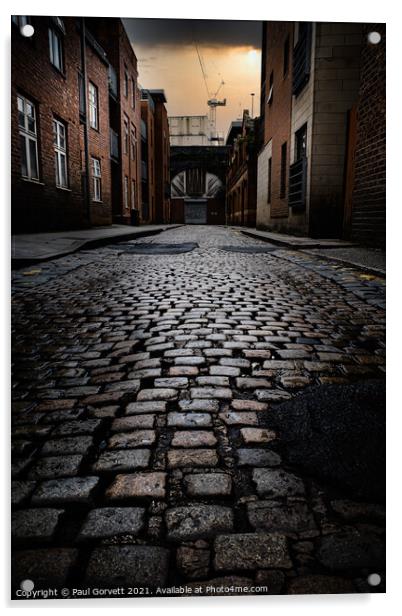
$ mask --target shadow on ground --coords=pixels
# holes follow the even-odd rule
[[[284,447],[283,455],[287,462],[308,472],[311,476],[331,482],[349,491],[356,497],[369,500],[381,501],[385,500],[385,383],[380,380],[372,380],[353,384],[317,386],[272,410],[270,422],[278,431]]]

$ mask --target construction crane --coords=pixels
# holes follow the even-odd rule
[[[211,92],[208,86],[208,77],[203,59],[196,41],[193,42],[195,46],[207,94],[208,97],[207,104],[209,108],[209,116],[210,136],[208,140],[218,142],[222,140],[217,134],[216,129],[216,113],[217,107],[226,106],[226,98],[220,100],[217,98],[221,89],[225,84],[224,80],[222,79],[216,92]]]

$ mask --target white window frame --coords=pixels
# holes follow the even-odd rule
[[[60,188],[68,188],[68,176],[67,153],[67,132],[66,125],[61,121],[54,118],[53,121],[54,146],[55,154],[55,172],[56,186]],[[64,184],[62,178],[63,176],[62,171],[64,168],[64,175],[65,181]]]
[[[129,180],[128,176],[125,176],[124,179],[124,205],[125,209],[129,209],[129,185],[128,180]]]
[[[49,48],[50,62],[56,69],[63,73],[64,72],[63,41],[60,33],[50,26],[48,30]]]
[[[102,177],[101,168],[101,160],[95,157],[91,157],[92,167],[92,177],[93,197],[92,201],[98,202],[102,202],[102,183],[101,181]]]
[[[99,102],[98,89],[96,85],[90,81],[88,83],[88,96],[89,118],[89,123],[91,128],[98,130],[99,128]]]
[[[18,120],[19,132],[20,138],[22,137],[24,141],[25,154],[27,170],[27,175],[23,174],[21,168],[21,176],[32,181],[39,181],[38,141],[37,136],[36,105],[30,100],[19,94],[17,96]],[[34,175],[31,157],[30,143],[35,143],[35,148],[34,149],[35,157],[36,175]],[[28,105],[31,107],[33,114],[29,115],[27,112]],[[23,124],[20,123],[20,113],[23,113]],[[18,109],[21,102],[22,110]],[[30,125],[30,118],[33,125]]]

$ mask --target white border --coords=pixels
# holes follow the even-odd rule
[[[197,614],[208,609],[237,614],[248,608],[256,613],[267,614],[268,610],[301,616],[315,614],[359,614],[378,616],[380,611],[390,615],[402,602],[398,596],[401,566],[400,534],[402,512],[400,467],[396,456],[401,448],[401,420],[402,406],[397,388],[400,379],[401,363],[401,301],[399,292],[401,276],[400,234],[402,230],[401,165],[402,148],[401,69],[402,18],[395,1],[388,0],[353,3],[349,0],[335,0],[331,2],[317,2],[312,0],[277,2],[267,0],[236,4],[231,0],[204,0],[199,4],[175,0],[144,3],[115,0],[111,3],[101,5],[81,0],[71,0],[66,4],[37,0],[33,3],[5,0],[1,10],[1,51],[2,55],[0,91],[1,144],[0,149],[1,231],[3,235],[1,246],[1,280],[3,291],[1,314],[3,324],[1,387],[3,403],[0,407],[2,418],[1,428],[3,468],[1,521],[3,530],[0,575],[2,604],[7,609],[15,609],[18,614],[23,610],[66,609],[93,614],[98,609],[129,609],[138,613],[164,612],[169,614],[191,610]],[[231,598],[103,600],[9,602],[9,513],[8,509],[9,489],[9,465],[8,460],[9,442],[7,412],[10,387],[8,374],[10,358],[8,344],[10,328],[8,297],[10,241],[9,234],[10,166],[9,162],[10,14],[38,14],[51,15],[59,11],[63,15],[92,15],[132,17],[155,17],[236,19],[387,22],[387,168],[388,298],[387,318],[389,331],[387,351],[388,367],[388,439],[387,447],[388,471],[388,577],[386,595],[359,595],[272,597],[264,596]]]

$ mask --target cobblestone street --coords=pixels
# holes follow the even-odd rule
[[[13,583],[29,578],[40,584],[72,587],[125,585],[133,587],[230,585],[265,588],[268,594],[364,592],[384,591],[384,582],[372,589],[366,581],[370,573],[384,574],[384,518],[381,455],[384,415],[383,387],[385,376],[385,280],[307,253],[280,248],[223,227],[185,226],[151,237],[87,251],[13,272],[13,483]],[[362,468],[352,466],[356,456]]]

